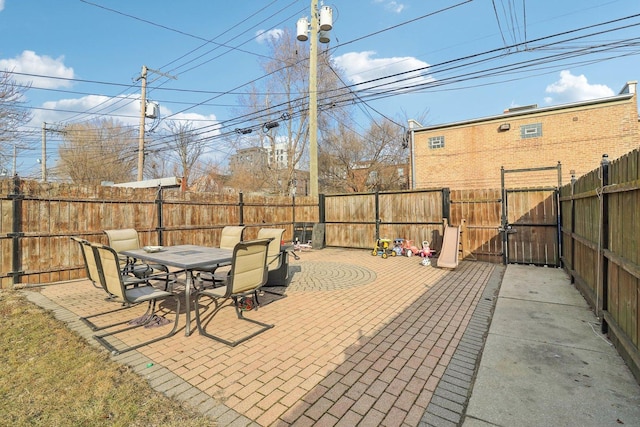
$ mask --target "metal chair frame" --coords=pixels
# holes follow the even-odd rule
[[[197,292],[195,301],[196,311],[196,322],[199,333],[217,341],[233,347],[275,326],[244,317],[242,304],[247,297],[253,297],[255,301],[255,308],[259,307],[258,291],[266,282],[268,275],[267,256],[270,239],[259,239],[255,240],[240,242],[235,245],[231,265],[231,270],[224,287],[202,289]],[[237,340],[229,340],[213,334],[206,332],[200,309],[200,299],[205,296],[211,298],[215,304],[214,310],[210,317],[211,320],[225,305],[218,302],[222,300],[231,299],[238,319],[243,320],[261,326],[258,330]]]

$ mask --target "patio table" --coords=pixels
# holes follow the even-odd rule
[[[156,252],[148,252],[143,249],[128,250],[120,252],[121,254],[144,261],[155,263],[178,268],[185,271],[186,277],[185,292],[186,314],[186,322],[185,335],[190,336],[190,300],[191,288],[193,285],[193,270],[208,270],[213,269],[221,264],[231,263],[234,252],[229,249],[192,245],[177,245],[175,246],[166,246]]]

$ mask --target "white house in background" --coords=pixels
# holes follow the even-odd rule
[[[275,156],[274,158],[272,147],[268,146],[265,147],[268,155],[268,162],[270,166],[274,166],[273,164],[275,160],[275,169],[282,169],[287,168],[288,164],[288,155],[287,144],[283,143],[276,143],[274,149],[275,147]]]

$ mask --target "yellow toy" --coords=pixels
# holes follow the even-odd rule
[[[392,250],[390,248],[391,239],[377,239],[376,244],[372,252],[372,256],[381,255],[384,260],[388,257],[389,253],[393,256],[397,254]]]

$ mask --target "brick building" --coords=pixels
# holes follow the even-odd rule
[[[409,144],[410,188],[416,189],[423,188],[446,187],[453,189],[501,188],[501,166],[507,170],[554,167],[561,163],[562,184],[569,183],[573,170],[577,177],[599,166],[603,153],[613,160],[640,146],[640,131],[636,91],[637,82],[628,82],[617,96],[541,108],[533,106],[510,109],[499,115],[439,125],[423,127],[410,119]],[[558,185],[558,170],[509,174],[506,187],[526,187],[545,185]]]

